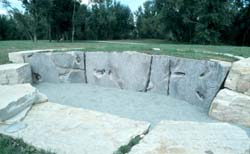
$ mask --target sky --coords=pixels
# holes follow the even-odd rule
[[[127,5],[131,8],[132,12],[135,12],[138,8],[138,7],[142,5],[146,0],[118,0],[116,1],[120,1],[122,4]],[[21,2],[17,0],[9,0],[12,4],[12,6],[22,10]],[[7,12],[5,8],[4,9],[1,3],[0,5],[0,14],[7,14]],[[82,3],[88,4],[89,0],[82,0]],[[1,2],[1,0],[0,1]]]

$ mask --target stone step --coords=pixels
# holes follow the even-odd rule
[[[25,117],[26,114],[32,106],[33,104],[47,101],[47,97],[39,93],[37,89],[33,87],[29,84],[24,84],[20,85],[8,85],[0,86],[0,123],[13,123],[20,120]]]
[[[249,127],[250,127],[250,96],[246,95],[236,92],[226,89],[224,89],[220,91],[214,100],[211,106],[209,113],[210,117],[212,117],[218,120],[226,122],[231,122],[243,125]]]
[[[31,83],[32,81],[31,69],[29,64],[24,63],[22,64],[10,64],[0,65],[0,85],[14,84]]]
[[[248,59],[241,60],[234,63],[233,64],[232,69],[231,69],[227,79],[225,83],[225,87],[231,89],[231,90],[239,92],[250,96],[250,58],[246,58]]]
[[[17,125],[0,127],[0,133],[11,136],[15,138],[22,138],[27,143],[39,148],[61,154],[112,154],[122,146],[126,145],[133,139],[144,134],[148,131],[150,124],[146,122],[135,121],[103,113],[66,106],[48,102],[36,105],[35,105],[22,122]],[[16,127],[17,131],[13,131]]]
[[[209,123],[187,122],[163,121],[147,135],[144,138],[139,144],[132,148],[132,151],[128,154],[249,154],[250,150],[250,140],[248,136],[245,131],[238,127],[229,124],[223,123]]]

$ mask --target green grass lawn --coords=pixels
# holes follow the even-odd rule
[[[32,146],[30,146],[24,143],[23,140],[19,139],[14,139],[10,137],[6,136],[0,134],[0,154],[52,154],[51,152],[47,152],[43,150],[39,150]]]
[[[201,45],[196,45],[174,44],[170,44],[162,40],[122,40],[118,41],[103,42],[91,41],[77,41],[73,43],[69,42],[54,42],[50,43],[49,41],[38,41],[36,44],[31,41],[0,41],[0,64],[8,63],[8,53],[13,52],[25,50],[38,49],[50,49],[73,48],[81,48],[78,50],[85,51],[136,51],[148,53],[153,54],[162,54],[175,56],[188,58],[199,59],[215,59],[229,61],[234,61],[237,59],[222,55],[217,55],[217,53],[228,53],[232,54],[236,56],[246,57],[250,57],[250,47],[221,46]],[[160,48],[160,51],[153,51],[152,48]],[[201,53],[205,51],[207,53]]]

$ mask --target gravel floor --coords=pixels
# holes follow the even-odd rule
[[[184,101],[178,100],[171,97],[157,94],[136,92],[132,91],[122,90],[111,88],[107,88],[82,84],[62,84],[40,83],[42,84],[35,85],[42,93],[46,94],[51,102],[58,103],[65,105],[98,111],[100,112],[104,112],[120,116],[120,117],[143,121],[147,121],[151,123],[151,128],[158,124],[162,120],[186,121],[207,122],[212,123],[219,122],[208,117],[208,111],[194,105],[192,105]],[[248,134],[250,137],[250,128],[246,128],[242,127]]]
[[[43,83],[36,86],[40,91],[48,96],[49,101],[66,105],[104,112],[120,116],[121,117],[150,122],[153,126],[162,120],[191,121],[215,122],[208,117],[207,112],[203,109],[183,101],[172,98],[167,96],[155,94],[135,92],[131,91],[121,90],[110,88],[106,88],[94,86],[85,85],[81,84],[57,84]]]

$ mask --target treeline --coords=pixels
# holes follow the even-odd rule
[[[21,12],[11,6],[7,0],[1,0],[5,7],[9,9],[10,15],[6,16],[0,15],[0,40],[25,39],[30,39],[34,41],[38,39],[59,40],[101,40],[124,39],[143,39],[147,38],[164,39],[171,41],[190,43],[209,44],[220,44],[245,45],[250,45],[250,0],[153,0],[145,2],[135,13],[132,13],[129,7],[121,4],[120,2],[113,0],[92,0],[89,5],[81,4],[80,0],[21,0],[26,12]]]
[[[155,0],[144,3],[144,8],[140,8],[136,14],[137,18],[137,29],[140,38],[161,38],[179,42],[183,42],[205,44],[213,44],[224,43],[238,45],[250,45],[250,0]]]

